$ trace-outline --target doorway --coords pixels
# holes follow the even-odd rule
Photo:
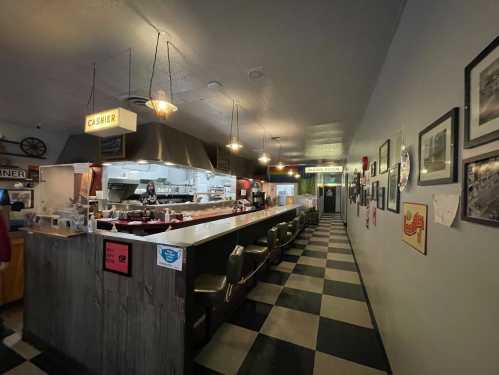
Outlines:
[[[336,187],[325,187],[324,206],[324,212],[327,213],[335,213],[336,211]]]

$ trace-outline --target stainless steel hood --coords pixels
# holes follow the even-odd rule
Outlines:
[[[145,160],[149,161],[166,162],[170,162],[175,164],[214,171],[214,169],[206,151],[205,146],[201,141],[194,137],[174,129],[164,124],[152,123],[139,125],[136,133],[131,133],[126,135],[126,156],[124,160],[131,161]],[[70,136],[65,146],[58,159],[59,164],[82,162],[103,162],[99,150],[100,138],[84,134]]]

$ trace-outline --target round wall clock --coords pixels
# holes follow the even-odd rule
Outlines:
[[[400,171],[399,190],[403,192],[406,188],[408,184],[410,175],[411,168],[411,164],[410,155],[408,149],[405,145],[402,145],[401,149],[400,162]]]

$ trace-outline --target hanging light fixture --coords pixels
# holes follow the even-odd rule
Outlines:
[[[298,173],[297,173],[293,176],[297,179],[298,179],[302,176]]]
[[[233,152],[236,153],[244,146],[239,142],[239,106],[235,104],[234,100],[233,102],[232,113],[231,118],[229,143],[225,146],[228,148]],[[233,135],[233,129],[234,111],[236,111],[236,135]]]
[[[276,167],[279,171],[283,170],[285,166],[284,165],[281,160],[281,146],[280,137],[279,139],[279,148],[278,159],[279,161]]]
[[[266,154],[265,149],[265,135],[264,133],[262,140],[262,153],[258,160],[261,164],[267,164],[270,162],[271,158]]]
[[[146,106],[152,109],[156,114],[160,118],[166,118],[170,114],[178,110],[178,109],[173,103],[172,77],[171,70],[170,47],[170,43],[171,42],[167,41],[167,50],[168,66],[169,74],[170,96],[169,100],[164,90],[158,90],[153,97],[152,92],[152,86],[154,78],[156,66],[159,43],[161,33],[158,32],[151,75],[149,87],[149,99],[146,103]]]
[[[288,170],[288,175],[291,176],[295,175],[294,174],[294,171],[291,169]]]

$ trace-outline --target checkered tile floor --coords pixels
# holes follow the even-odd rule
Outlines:
[[[373,324],[350,245],[341,218],[336,216],[322,216],[319,226],[306,229],[292,249],[288,250],[282,262],[267,273],[249,294],[241,309],[226,323],[221,326],[196,358],[196,374],[301,374],[326,375],[339,374],[372,375],[390,373],[389,366],[383,346]]]

